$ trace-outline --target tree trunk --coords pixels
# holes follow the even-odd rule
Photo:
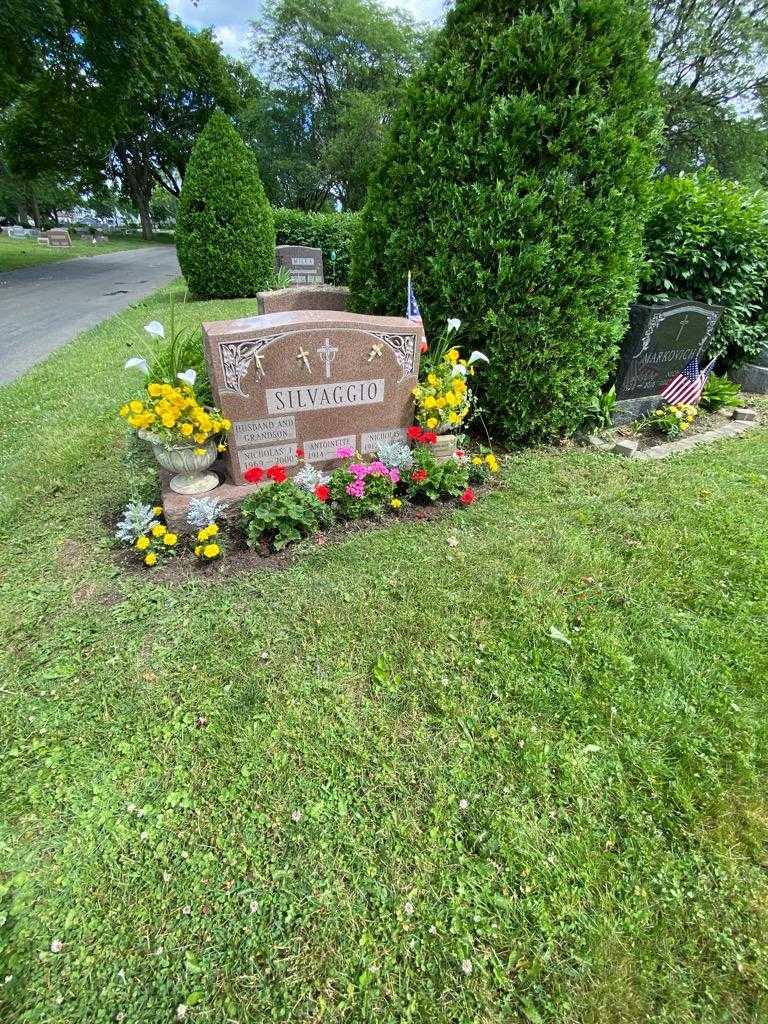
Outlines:
[[[124,144],[118,144],[115,148],[115,154],[119,163],[119,170],[123,180],[124,186],[137,206],[144,240],[150,241],[153,237],[153,226],[149,207],[151,192],[151,179],[142,167],[139,160],[135,166],[132,156]]]
[[[28,195],[28,204],[35,227],[39,229],[42,228],[42,221],[39,206],[36,198],[31,191]]]
[[[138,209],[142,230],[142,236],[144,240],[150,241],[153,237],[153,226],[150,213],[148,198],[140,193],[136,193],[133,197]]]

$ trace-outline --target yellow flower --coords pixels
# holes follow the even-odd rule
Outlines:
[[[144,559],[144,563],[149,566],[155,565],[157,561],[157,555],[153,552],[149,552]]]
[[[203,528],[198,531],[197,538],[200,541],[204,541],[208,540],[210,535],[208,531],[209,528]]]
[[[202,448],[195,448],[192,453],[196,456],[204,456],[207,454],[206,449]]]
[[[221,425],[223,430],[229,430],[232,424],[230,420],[226,418],[221,418]]]
[[[222,442],[217,445],[217,450],[220,454],[221,453],[225,452],[227,449],[227,444]]]
[[[440,383],[439,378],[433,373],[429,373],[427,377],[427,381],[430,386],[434,388],[438,387]]]
[[[485,460],[491,472],[494,473],[498,472],[499,466],[497,461],[493,453],[486,454]]]
[[[220,552],[220,546],[215,543],[206,545],[203,549],[203,553],[204,557],[211,559],[216,557]]]
[[[154,382],[147,385],[147,391],[150,397],[156,398],[162,396],[162,389],[159,383]]]
[[[427,427],[430,429],[434,429],[438,424],[438,419],[434,417],[430,417],[427,421]]]
[[[434,396],[428,394],[423,401],[423,405],[425,409],[431,409],[436,407],[437,402]]]
[[[129,404],[124,404],[119,411],[119,415],[122,417],[127,417],[130,411]]]
[[[195,556],[199,557],[201,555],[202,551],[202,545],[199,544],[195,546],[194,551]]]
[[[152,527],[151,532],[153,536],[158,537],[162,537],[167,531],[166,525],[158,524],[156,526]]]
[[[207,439],[207,434],[203,432],[198,432],[194,434],[194,440],[199,444],[203,444]]]
[[[473,456],[471,462],[472,460],[472,464],[477,465],[481,465],[483,461],[482,457],[477,456]]]
[[[219,527],[216,523],[212,523],[207,527],[208,535],[213,537],[219,533]]]
[[[173,416],[163,416],[161,420],[163,426],[169,429],[174,427],[177,419]]]
[[[179,429],[182,436],[187,437],[191,435],[194,429],[193,425],[190,423],[182,423]]]
[[[401,499],[397,498],[393,498],[390,503],[393,509],[398,509],[401,507],[402,503]]]
[[[680,424],[680,429],[682,430],[686,430],[688,429],[690,424],[687,422],[685,422]]]
[[[177,543],[178,539],[177,535],[173,533],[167,532],[163,537],[163,543],[168,546],[173,546]]]
[[[135,543],[135,547],[139,550],[145,550],[150,544],[150,539],[146,536],[142,536],[137,539]]]
[[[143,411],[144,407],[142,402],[138,400],[134,400],[129,403],[129,408],[131,412],[135,413],[139,413]]]
[[[436,400],[436,407],[439,409],[443,409],[447,403],[445,397],[441,395]]]
[[[451,424],[458,424],[461,420],[461,416],[453,411],[449,413],[448,419]]]
[[[446,353],[445,359],[449,362],[453,364],[457,362],[459,358],[459,354],[458,350],[454,348],[450,350]]]
[[[154,515],[161,515],[163,512],[163,507],[160,505],[156,505],[158,506],[153,507],[152,511]]]

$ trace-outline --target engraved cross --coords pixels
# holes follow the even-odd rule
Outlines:
[[[309,353],[301,347],[300,348],[296,358],[301,361],[303,361],[304,365],[309,373],[311,374],[311,368],[308,357]]]
[[[689,322],[689,317],[687,314],[681,322],[679,330],[675,340],[675,342],[679,341],[684,329],[686,328]]]
[[[331,365],[339,349],[330,345],[330,338],[326,338],[322,346],[317,349],[317,353],[325,360],[325,366],[326,378],[330,378],[331,374]]]

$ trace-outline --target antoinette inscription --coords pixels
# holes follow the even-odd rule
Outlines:
[[[404,437],[413,417],[412,391],[418,375],[422,327],[406,319],[321,310],[278,313],[227,322],[203,324],[205,353],[216,404],[233,423],[227,457],[231,482],[244,483],[243,473],[252,466],[268,467],[276,463],[298,467],[297,449],[303,449],[305,459],[320,466],[335,462],[338,447],[348,447],[365,453],[375,451],[380,443]]]

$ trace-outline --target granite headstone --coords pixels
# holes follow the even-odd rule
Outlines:
[[[660,396],[666,384],[682,370],[694,356],[702,356],[710,343],[721,314],[720,308],[689,300],[682,300],[652,305],[636,304],[631,307],[629,330],[622,344],[619,370],[616,381],[616,412],[613,420],[618,423],[637,418],[659,404]]]
[[[55,228],[49,230],[46,234],[49,241],[49,247],[70,247],[72,243],[69,233],[66,229],[60,228]]]
[[[413,421],[412,390],[418,378],[422,327],[404,318],[370,316],[340,311],[302,310],[203,325],[205,356],[213,389],[214,403],[233,424],[228,437],[227,476],[232,483],[243,484],[246,469],[280,464],[295,470],[299,462],[298,449],[303,449],[305,460],[321,467],[337,463],[336,449],[346,447],[366,454],[375,452],[382,442],[405,438],[407,428]]]
[[[321,249],[304,246],[290,245],[283,245],[276,248],[276,269],[284,268],[288,271],[293,286],[312,285],[324,285],[323,257]]]

